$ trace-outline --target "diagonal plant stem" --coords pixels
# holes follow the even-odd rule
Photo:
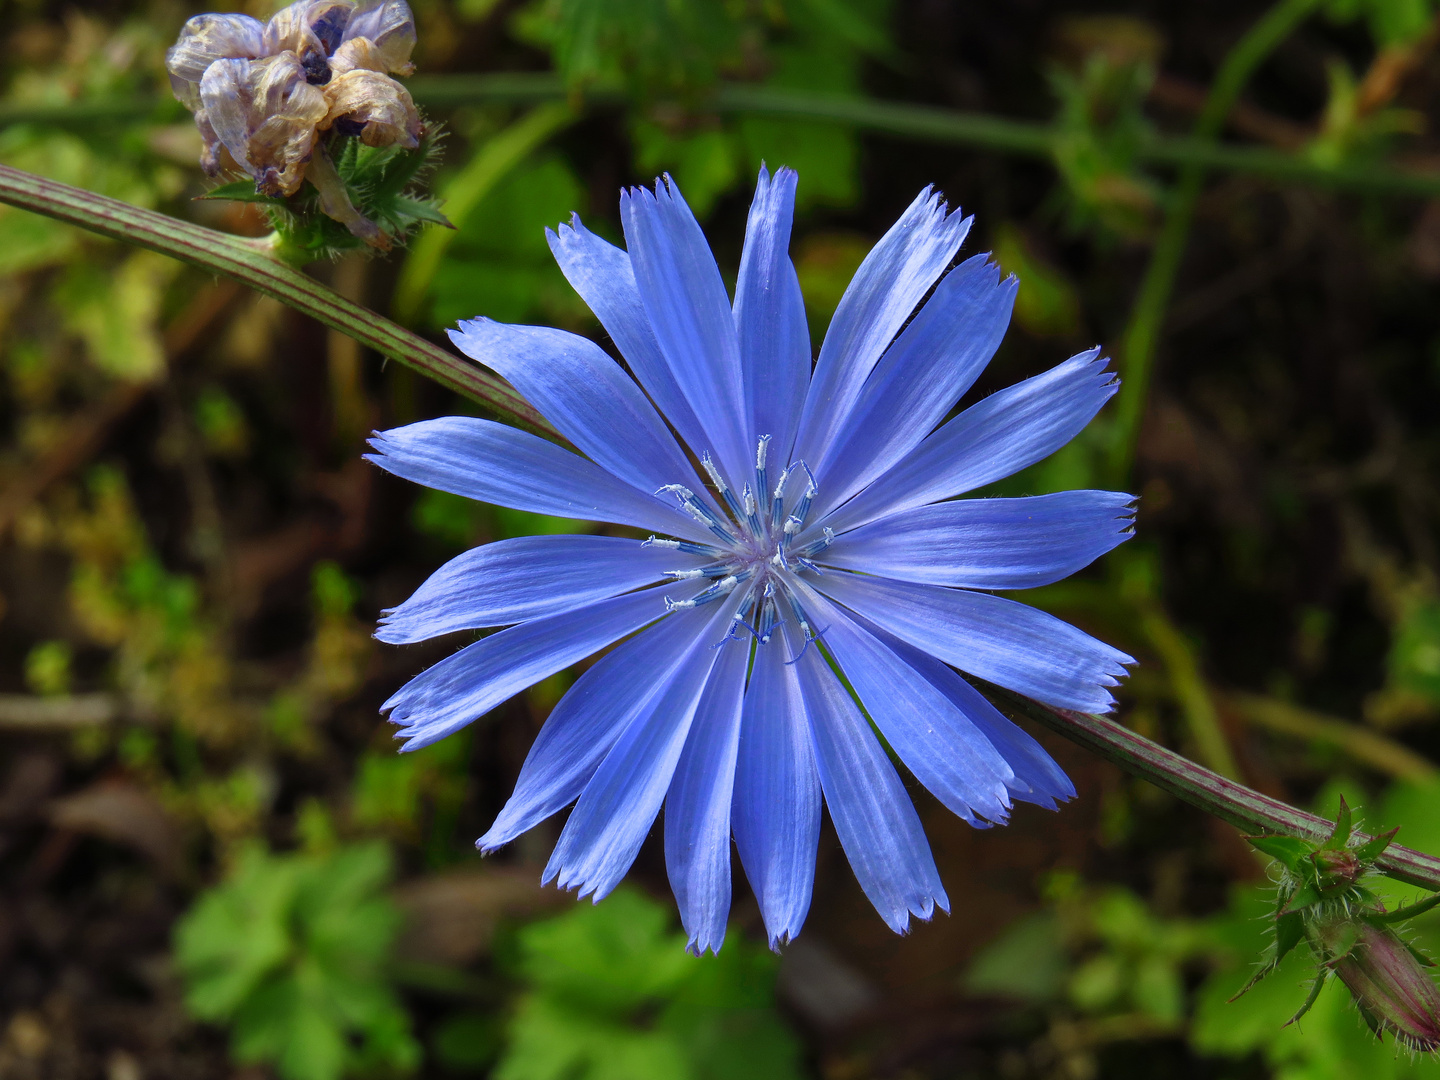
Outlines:
[[[400,362],[480,404],[499,419],[553,439],[558,438],[553,428],[503,380],[466,360],[444,350],[362,306],[343,297],[275,256],[267,242],[235,237],[87,191],[0,165],[0,202],[67,222],[95,233],[158,252],[221,275],[235,279]]]
[[[1249,834],[1282,834],[1323,842],[1335,829],[1331,822],[1264,795],[1208,769],[1125,728],[1115,719],[1043,705],[1003,688],[987,686],[988,693],[1013,714],[1019,714],[1072,741],[1135,775]],[[1377,868],[1391,878],[1432,890],[1440,890],[1440,859],[1394,844],[1378,859]],[[1359,843],[1370,837],[1356,832]]]
[[[1196,159],[1183,165],[1172,193],[1161,232],[1154,248],[1121,344],[1119,360],[1123,389],[1117,396],[1108,464],[1111,481],[1123,487],[1128,479],[1159,338],[1207,171],[1205,162]],[[1243,87],[1260,64],[1317,6],[1321,0],[1281,0],[1262,17],[1229,52],[1221,66],[1194,129],[1193,142],[1213,144]]]

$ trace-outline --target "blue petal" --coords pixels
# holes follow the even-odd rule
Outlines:
[[[1106,688],[1116,685],[1134,659],[1052,616],[1032,607],[985,593],[908,583],[844,573],[831,573],[815,581],[815,588],[893,634],[954,667],[1048,704],[1088,712],[1109,712],[1115,702]]]
[[[1008,819],[1010,804],[1006,789],[1014,771],[962,710],[885,645],[828,602],[812,595],[805,600],[806,607],[825,627],[822,638],[869,715],[896,754],[920,783],[951,811],[974,824],[977,815],[999,824]]]
[[[831,819],[859,884],[885,922],[897,933],[907,933],[911,914],[928,921],[937,906],[948,912],[949,905],[918,816],[893,766],[849,694],[825,662],[818,649],[809,648],[797,663],[821,783]],[[787,628],[790,647],[799,645]]]
[[[558,329],[502,324],[483,317],[463,322],[448,335],[460,351],[498,372],[565,437],[606,471],[649,494],[667,484],[678,483],[697,490],[702,488],[678,444],[634,380],[592,341]]]
[[[427,669],[396,692],[381,708],[403,730],[395,737],[407,739],[402,749],[413,750],[428,745],[465,726],[516,693],[561,670],[664,615],[666,594],[678,599],[696,593],[696,588],[651,589],[607,600],[576,611],[522,623],[486,637]]]
[[[1047,372],[1004,389],[975,404],[934,433],[892,469],[831,515],[825,523],[840,532],[895,512],[960,495],[1010,475],[1052,454],[1079,433],[1118,389],[1118,383],[1096,348],[1071,358]]]
[[[692,637],[690,650],[670,683],[652,698],[625,730],[586,786],[570,816],[542,876],[542,884],[554,881],[560,889],[578,889],[580,897],[592,895],[596,903],[614,889],[632,864],[661,807],[719,652],[712,645],[725,637],[740,599],[715,606],[708,624],[698,637]]]
[[[583,673],[550,713],[528,754],[512,795],[488,832],[476,842],[486,855],[575,801],[625,729],[673,679],[680,662],[687,657],[714,614],[708,607],[674,612],[611,651]]]
[[[1060,767],[1035,739],[1000,713],[988,700],[952,669],[924,652],[911,646],[860,617],[852,615],[854,619],[939,690],[963,712],[1007,762],[1015,774],[1006,784],[1013,798],[1054,810],[1058,802],[1068,801],[1076,796],[1074,785]]]
[[[796,667],[784,663],[787,657],[778,634],[769,645],[756,648],[750,681],[745,695],[732,810],[733,827],[737,850],[763,917],[772,950],[800,933],[811,903],[821,817],[821,791]]]
[[[623,483],[592,462],[533,435],[496,422],[467,417],[443,417],[374,434],[369,444],[377,451],[365,459],[398,476],[423,485],[503,507],[556,516],[622,524],[707,542],[714,537],[673,505]]]
[[[965,261],[943,278],[930,298],[882,358],[865,386],[843,433],[837,439],[827,460],[816,470],[822,494],[813,511],[818,516],[847,499],[914,449],[955,404],[989,363],[1008,326],[1017,284],[1013,276],[1001,283],[999,267],[980,254]]]
[[[621,196],[622,221],[639,291],[653,332],[673,375],[706,432],[710,444],[691,448],[711,452],[735,489],[751,476],[754,447],[748,444],[738,344],[731,306],[716,262],[695,219],[675,184],[668,180],[657,184],[653,194],[645,189],[632,189]]]
[[[750,426],[750,441],[770,434],[769,453],[779,468],[787,464],[810,376],[811,362],[810,338],[798,278],[788,255],[797,176],[793,169],[779,168],[772,180],[762,166],[748,220],[734,303],[734,311]]]
[[[375,637],[390,644],[414,643],[458,630],[506,625],[565,612],[660,580],[667,570],[699,566],[704,560],[623,538],[549,535],[506,539],[470,550],[442,565],[405,603],[384,613]]]
[[[689,445],[703,450],[710,442],[665,361],[652,330],[637,287],[629,254],[588,231],[575,214],[570,224],[546,233],[552,252],[567,279],[598,318],[635,375],[669,423]]]
[[[748,641],[727,643],[709,679],[665,800],[665,847],[667,872],[689,940],[687,948],[697,956],[709,950],[717,954],[723,942],[731,899],[730,824],[743,694],[750,650]]]
[[[808,392],[794,455],[795,460],[822,461],[842,431],[864,384],[882,354],[957,252],[973,220],[948,213],[940,196],[927,187],[863,261],[842,298],[826,334]]]
[[[892,578],[931,584],[986,589],[1023,589],[1047,585],[1075,573],[1132,536],[1135,497],[1122,493],[1084,490],[1013,499],[968,499],[935,504],[893,514],[839,536],[821,557],[831,565]]]

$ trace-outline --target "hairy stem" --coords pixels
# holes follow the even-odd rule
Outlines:
[[[267,242],[239,238],[4,166],[0,166],[0,202],[67,222],[103,236],[153,250],[201,268],[237,280],[398,361],[482,405],[498,419],[555,439],[553,428],[504,381],[468,361],[446,351],[340,295],[274,256]]]
[[[1264,795],[1208,769],[1125,728],[1115,719],[1046,706],[999,687],[989,686],[988,693],[1010,712],[1030,719],[1196,807],[1227,822],[1248,834],[1281,834],[1322,841],[1330,836],[1335,828],[1331,822]],[[1440,859],[1393,844],[1378,860],[1376,868],[1391,878],[1432,890],[1440,890]],[[1359,843],[1370,837],[1356,832]]]
[[[1197,157],[1183,164],[1170,198],[1164,223],[1143,279],[1120,348],[1119,364],[1123,388],[1116,401],[1108,464],[1111,481],[1122,486],[1128,479],[1160,334],[1207,171],[1207,163]],[[1261,63],[1318,5],[1320,0],[1279,0],[1232,49],[1221,66],[1195,126],[1192,143],[1213,144],[1244,85]]]

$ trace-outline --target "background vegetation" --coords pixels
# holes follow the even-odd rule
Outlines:
[[[1305,997],[1304,949],[1238,1004],[1225,1004],[1264,947],[1265,868],[1232,831],[1042,732],[1082,794],[1056,817],[1021,805],[1011,827],[976,833],[914,790],[956,911],[899,940],[872,913],[827,832],[807,932],[777,959],[743,886],[721,958],[684,956],[658,850],[646,847],[626,888],[594,909],[537,887],[553,824],[481,864],[470,845],[500,806],[564,678],[550,679],[445,743],[398,757],[377,705],[456,642],[383,649],[368,630],[444,559],[479,541],[584,527],[417,491],[358,460],[366,432],[468,406],[338,334],[226,282],[20,211],[0,210],[0,1077],[60,1078],[494,1076],[503,1080],[735,1078],[1431,1077],[1440,1065],[1376,1042],[1334,986],[1300,1027],[1281,1027]],[[542,230],[580,210],[591,228],[618,240],[618,188],[673,172],[733,275],[753,176],[762,159],[801,171],[795,256],[817,340],[863,253],[925,183],[978,215],[968,251],[989,250],[1022,280],[1012,331],[974,396],[1031,375],[1098,341],[1116,357],[1127,387],[1078,444],[1003,485],[1004,494],[1122,485],[1142,495],[1137,539],[1080,577],[1029,597],[1141,658],[1119,710],[1128,725],[1258,789],[1332,816],[1342,792],[1373,826],[1402,825],[1401,843],[1440,854],[1440,146],[1440,25],[1429,0],[1285,0],[1269,12],[1238,2],[974,4],[933,0],[418,0],[417,99],[447,130],[436,188],[458,230],[424,232],[406,255],[315,264],[316,276],[429,336],[473,314],[600,332],[549,258]],[[161,57],[192,8],[138,0],[72,6],[12,0],[5,10],[0,162],[247,236],[266,230],[254,205],[204,201],[194,123],[167,95]],[[1440,918],[1418,940],[1440,948]]]

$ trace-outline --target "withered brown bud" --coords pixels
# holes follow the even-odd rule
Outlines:
[[[397,145],[409,148],[418,147],[421,128],[419,115],[407,90],[388,76],[367,69],[356,69],[337,76],[323,89],[330,109],[320,126],[325,129],[333,126],[344,133],[359,136],[365,144],[374,147]]]
[[[255,59],[268,54],[264,42],[265,26],[249,16],[237,14],[201,14],[193,17],[186,22],[176,43],[166,52],[166,65],[173,91],[178,99],[193,112],[200,108],[200,84],[207,69],[219,59]]]
[[[324,92],[307,81],[305,69],[294,53],[284,52],[258,60],[223,60],[211,65],[202,81],[201,96],[208,121],[219,141],[245,171],[255,179],[258,192],[274,195],[292,195],[300,185],[317,136],[317,127],[329,111]]]
[[[361,139],[367,146],[418,149],[423,128],[409,91],[389,76],[411,74],[416,35],[413,14],[405,0],[297,0],[263,23],[244,15],[206,14],[189,19],[166,58],[174,94],[193,112],[203,140],[201,166],[211,177],[237,168],[251,176],[257,193],[289,198],[308,178],[320,194],[320,209],[373,247],[389,247],[385,234],[354,207],[319,136],[326,131]]]
[[[372,48],[372,58],[369,63],[356,65],[391,74],[407,76],[415,70],[411,58],[417,40],[413,16],[405,0],[370,0],[357,6],[346,31],[346,44],[352,41],[370,41]],[[342,44],[337,54],[345,49]]]

